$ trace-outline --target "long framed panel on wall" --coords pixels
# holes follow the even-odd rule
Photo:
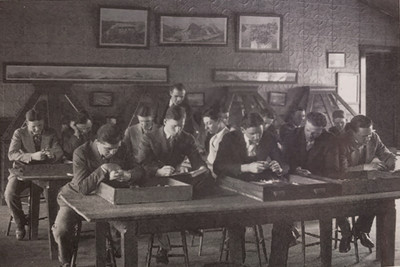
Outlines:
[[[149,48],[149,27],[150,23],[149,14],[149,9],[141,8],[108,7],[99,7],[99,34],[98,43],[99,47],[128,48]]]
[[[297,83],[297,71],[276,71],[254,70],[241,70],[219,69],[213,69],[213,81],[218,82],[246,82],[269,83]]]
[[[179,45],[212,46],[227,46],[228,26],[228,17],[219,15],[175,15],[159,14],[158,19],[158,32],[159,36],[158,40],[160,45]]]
[[[118,65],[72,65],[50,64],[22,63],[4,63],[3,70],[3,78],[4,82],[84,82],[95,82],[99,83],[112,82],[146,83],[168,83],[168,66],[163,66],[159,65],[155,66]]]

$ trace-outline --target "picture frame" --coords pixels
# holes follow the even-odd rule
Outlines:
[[[188,93],[187,92],[186,97],[188,101],[190,106],[195,107],[203,107],[205,104],[205,93],[203,92],[195,92],[193,93]]]
[[[218,69],[213,69],[213,81],[218,82],[244,82],[267,83],[297,83],[297,71],[276,71],[254,70],[240,70]]]
[[[78,83],[82,82],[97,83],[127,83],[168,83],[168,66],[149,66],[127,65],[82,65],[78,64],[74,65],[25,63],[4,63],[3,70],[3,78],[4,82],[63,82],[71,82]]]
[[[345,68],[346,61],[345,60],[345,53],[341,52],[328,52],[327,55],[327,68]]]
[[[89,103],[91,106],[102,107],[108,107],[113,105],[113,93],[111,92],[107,92],[97,91],[95,92],[91,92],[89,95]]]
[[[359,74],[357,73],[346,73],[338,72],[336,76],[337,88],[337,92],[340,97],[347,103],[351,105],[352,104],[359,104],[360,88]]]
[[[286,93],[278,92],[269,92],[269,103],[270,105],[281,106],[285,106],[286,104],[286,98],[287,94]]]
[[[150,22],[149,13],[149,9],[143,8],[106,7],[99,7],[99,28],[98,47],[125,48],[149,48],[149,28]]]
[[[282,16],[274,14],[240,14],[237,16],[236,39],[236,50],[242,52],[282,52]]]
[[[168,46],[179,45],[202,46],[227,46],[228,28],[228,16],[216,15],[176,15],[160,14],[158,17],[158,21],[159,45],[164,45]]]

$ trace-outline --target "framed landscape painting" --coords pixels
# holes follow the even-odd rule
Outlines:
[[[219,82],[246,82],[269,83],[297,83],[297,71],[274,71],[252,70],[225,70],[221,69],[221,70],[215,69],[213,75],[213,80]]]
[[[198,45],[227,46],[227,33],[228,17],[224,16],[194,16],[172,15],[160,15],[159,20],[159,41],[160,45]]]
[[[282,20],[281,16],[277,15],[239,15],[237,25],[237,42],[236,46],[238,51],[247,52],[281,52],[282,48]]]
[[[134,9],[122,8],[100,7],[99,16],[99,47],[117,47],[140,48],[148,48],[149,44],[149,13],[148,9]]]
[[[148,82],[157,83],[164,83],[168,82],[168,66],[148,66],[122,65],[67,65],[51,64],[19,63],[5,63],[3,69],[4,72],[3,76],[4,82],[51,82],[55,81],[60,82],[121,82],[148,83]]]

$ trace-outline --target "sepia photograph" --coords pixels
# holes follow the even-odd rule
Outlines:
[[[111,92],[91,92],[89,101],[91,106],[102,106],[104,107],[113,105],[113,93]]]
[[[149,13],[148,9],[113,8],[101,7],[99,13],[99,47],[117,47],[140,48],[145,48],[149,46]]]
[[[258,15],[239,15],[237,19],[238,20],[237,27],[237,50],[244,52],[281,52],[282,34],[282,17],[278,15],[268,15],[262,16]]]
[[[327,55],[327,67],[330,68],[344,68],[345,66],[345,60],[346,56],[345,53],[340,53],[328,52]]]
[[[159,41],[160,45],[218,45],[222,46],[227,45],[228,28],[228,18],[223,16],[184,16],[182,15],[178,16],[160,15],[159,34]]]

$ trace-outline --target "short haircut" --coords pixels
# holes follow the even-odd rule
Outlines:
[[[333,111],[332,115],[333,119],[340,118],[345,118],[345,114],[343,110],[337,110]]]
[[[139,106],[139,107],[137,111],[137,116],[145,117],[149,117],[149,116],[153,117],[154,113],[153,115],[153,109],[148,105],[143,105]]]
[[[256,112],[252,112],[250,113],[245,115],[242,120],[240,126],[245,129],[253,127],[258,127],[264,124],[264,122],[260,114]]]
[[[177,84],[173,84],[170,88],[169,91],[171,92],[175,89],[181,92],[186,90],[184,85],[181,83],[175,83]]]
[[[306,116],[306,120],[310,122],[313,125],[317,127],[326,127],[327,123],[327,121],[326,117],[323,113],[319,112],[311,111],[313,112],[309,112]]]
[[[372,120],[366,116],[362,115],[358,115],[354,117],[353,117],[349,124],[350,129],[351,129],[355,132],[356,132],[360,129],[358,128],[368,128],[372,126],[373,124]]]
[[[29,122],[36,121],[44,120],[45,117],[43,113],[39,111],[34,109],[31,109],[27,111],[25,115],[26,121],[31,121]]]
[[[219,111],[218,109],[214,107],[211,107],[207,109],[203,112],[202,117],[208,117],[212,120],[217,121],[219,118]]]
[[[99,128],[97,132],[97,140],[102,143],[106,143],[114,145],[117,144],[122,140],[122,132],[118,126],[116,124],[106,123]]]
[[[172,105],[174,106],[169,107],[166,112],[165,119],[168,120],[170,119],[178,121],[185,118],[186,116],[186,112],[184,108],[180,106]]]
[[[74,120],[76,124],[86,124],[88,120],[92,120],[90,116],[86,110],[82,110],[78,112],[75,117]]]
[[[266,117],[270,119],[276,119],[276,115],[270,110],[266,108],[263,109],[262,110],[261,108],[260,113],[262,117]]]

